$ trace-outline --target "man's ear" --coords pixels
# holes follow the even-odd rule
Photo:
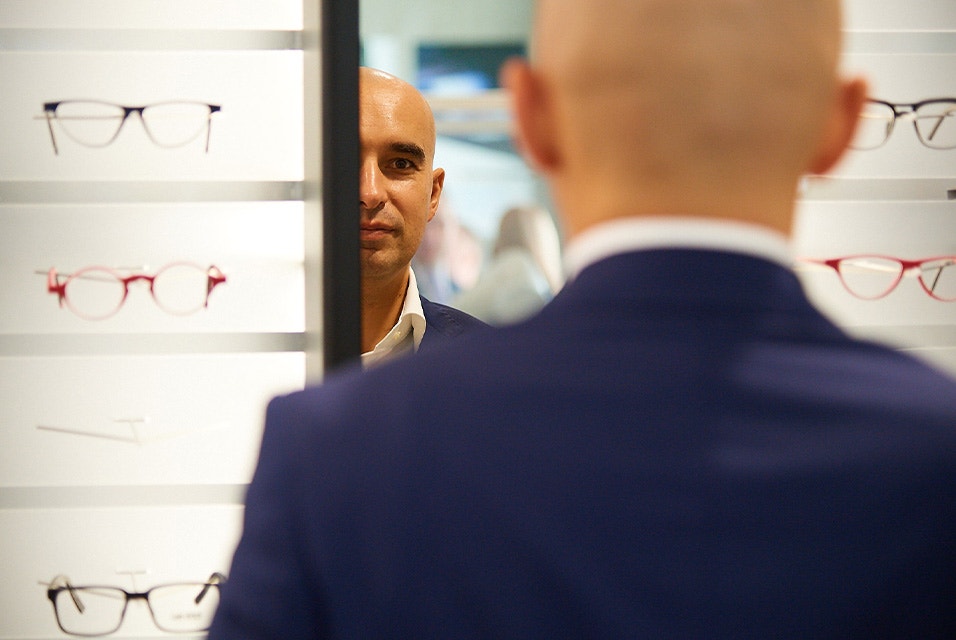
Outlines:
[[[427,221],[431,221],[437,212],[439,206],[440,198],[442,192],[445,175],[445,170],[442,168],[437,168],[433,170],[432,179],[432,188],[429,206],[429,213]]]
[[[857,130],[859,122],[859,116],[865,104],[868,93],[867,83],[861,77],[842,81],[836,101],[823,130],[819,147],[808,168],[810,175],[823,175],[832,170],[843,157]]]
[[[553,104],[550,99],[550,95],[536,72],[525,60],[515,58],[507,61],[500,70],[500,84],[509,91],[514,124],[514,141],[516,146],[532,167],[545,174],[549,173],[560,164],[560,155],[557,148],[554,123]]]

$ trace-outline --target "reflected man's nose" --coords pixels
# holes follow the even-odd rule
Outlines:
[[[365,209],[377,209],[385,202],[384,178],[377,164],[372,158],[362,163],[360,170],[360,206]]]

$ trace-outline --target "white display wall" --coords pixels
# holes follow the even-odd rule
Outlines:
[[[796,229],[797,250],[800,256],[827,259],[858,254],[879,254],[909,259],[956,255],[956,150],[934,150],[921,145],[911,121],[900,119],[887,143],[878,149],[851,151],[831,178],[809,180],[800,206]],[[896,103],[912,103],[931,98],[956,98],[956,7],[951,0],[913,0],[903,3],[878,0],[851,0],[845,1],[847,28],[843,66],[848,73],[860,73],[870,80],[870,97]],[[878,301],[854,298],[842,286],[834,270],[798,264],[799,273],[810,295],[831,317],[854,334],[885,341],[956,373],[956,303],[934,300],[923,291],[915,277],[905,276],[894,291]]]
[[[303,387],[316,341],[307,331],[319,291],[306,286],[307,257],[319,257],[321,238],[306,234],[307,216],[319,206],[305,199],[305,166],[317,164],[317,142],[305,143],[309,119],[317,119],[315,57],[302,47],[311,13],[300,0],[2,0],[0,8],[0,428],[0,639],[62,639],[46,589],[55,576],[66,575],[73,585],[103,585],[138,592],[163,583],[204,581],[215,572],[226,573],[241,526],[242,501],[255,464],[266,402],[274,395]],[[189,315],[171,315],[157,306],[145,280],[131,281],[123,307],[104,320],[79,317],[46,289],[49,269],[65,275],[87,266],[116,268],[121,275],[154,274],[165,265],[182,261],[219,268],[227,279],[210,290],[206,306]],[[112,144],[89,148],[70,137],[62,121],[45,117],[43,103],[83,99],[136,107],[167,101],[196,101],[222,107],[209,117],[208,150],[204,133],[182,147],[166,148],[153,144],[137,112],[130,113]],[[154,624],[143,600],[131,600],[115,638],[167,638]]]

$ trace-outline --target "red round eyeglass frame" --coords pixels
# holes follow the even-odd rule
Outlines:
[[[59,274],[55,267],[49,268],[47,280],[48,293],[57,294],[60,307],[65,306],[78,316],[90,320],[99,320],[108,318],[118,312],[128,298],[130,282],[145,281],[149,283],[150,294],[156,304],[164,311],[173,315],[188,315],[208,306],[209,296],[215,287],[226,282],[226,276],[216,265],[205,267],[191,262],[179,261],[166,264],[153,274],[135,273],[125,276],[115,269],[96,265],[84,267],[70,274]],[[168,308],[156,297],[154,289],[156,279],[169,268],[187,266],[206,273],[207,281],[206,294],[200,307],[183,312]],[[73,306],[70,302],[66,289],[70,282],[91,271],[106,272],[123,285],[123,294],[115,309],[106,314],[98,315],[87,314]],[[61,283],[60,278],[65,278]]]

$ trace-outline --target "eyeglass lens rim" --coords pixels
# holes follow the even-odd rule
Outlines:
[[[185,261],[174,261],[166,264],[151,274],[138,272],[125,276],[118,271],[109,267],[94,265],[83,267],[68,274],[59,274],[54,266],[48,272],[47,289],[49,293],[56,293],[61,307],[65,304],[76,316],[90,320],[102,320],[113,316],[124,306],[129,293],[129,283],[141,280],[148,281],[150,294],[155,304],[166,313],[179,316],[189,315],[207,307],[212,292],[217,286],[226,282],[227,278],[221,269],[214,264],[204,267],[197,263]],[[176,267],[188,267],[202,273],[206,279],[205,293],[201,304],[193,308],[182,310],[173,309],[157,297],[155,289],[155,281],[161,275]],[[122,285],[122,294],[117,303],[108,313],[92,314],[75,307],[67,291],[68,284],[91,272],[102,272],[109,275],[112,280]]]
[[[939,301],[948,302],[956,301],[956,297],[952,298],[942,297],[935,292],[936,284],[942,272],[942,268],[949,267],[956,267],[956,256],[944,255],[911,260],[879,254],[858,254],[827,259],[801,259],[807,262],[824,265],[834,270],[837,274],[841,283],[845,290],[855,297],[864,300],[876,300],[884,298],[897,288],[907,271],[918,268],[918,279],[921,287],[927,295]],[[884,260],[894,262],[900,266],[891,284],[878,295],[869,296],[863,295],[849,286],[840,267],[845,261],[867,259]],[[936,275],[932,284],[927,283],[925,279],[926,274],[923,265],[940,261],[945,262]]]
[[[76,143],[89,148],[103,148],[108,146],[116,140],[126,121],[132,113],[137,113],[149,139],[153,144],[162,148],[176,148],[184,146],[196,139],[205,128],[206,136],[204,147],[204,152],[208,154],[211,135],[212,115],[222,111],[221,105],[199,101],[185,100],[171,100],[152,103],[140,106],[128,106],[97,99],[68,99],[59,101],[43,102],[43,109],[55,154],[60,154],[52,122],[61,120],[57,112],[61,104],[82,103],[103,105],[124,110],[118,125],[110,138],[102,144],[96,144],[81,140],[70,134],[70,129],[62,127],[67,136]],[[193,105],[206,107],[209,111],[205,116],[205,126],[190,137],[182,142],[175,144],[165,144],[158,141],[143,117],[143,112],[151,107],[177,105]]]
[[[856,146],[851,144],[851,148],[858,150],[874,150],[885,145],[892,135],[897,120],[909,114],[918,114],[919,109],[934,104],[952,104],[956,110],[956,98],[948,97],[941,97],[922,100],[914,103],[897,103],[875,98],[867,98],[867,104],[878,104],[889,108],[893,113],[893,119],[887,121],[883,138],[879,143],[874,145]],[[918,139],[923,146],[935,150],[949,150],[956,149],[956,143],[944,146],[935,144],[925,139],[915,119],[913,125]],[[860,118],[865,117],[862,112]],[[940,122],[934,129],[938,129]]]
[[[130,600],[139,599],[145,601],[153,623],[159,630],[169,633],[174,633],[178,630],[168,628],[161,625],[157,618],[149,597],[155,591],[172,587],[203,587],[195,599],[197,605],[202,601],[210,588],[214,587],[218,590],[226,581],[225,575],[219,572],[214,572],[203,582],[179,582],[156,585],[145,591],[139,592],[130,592],[120,587],[101,585],[72,585],[67,577],[59,576],[54,579],[47,591],[47,596],[53,606],[56,620],[59,627],[63,632],[70,635],[86,637],[98,637],[112,634],[122,626]],[[62,592],[69,592],[74,602],[79,605],[76,591],[101,590],[124,594],[124,602],[116,625],[108,631],[99,631],[91,633],[67,630],[62,621],[57,600]],[[207,627],[186,632],[198,632],[205,631]],[[64,581],[63,586],[53,586],[58,581]]]

